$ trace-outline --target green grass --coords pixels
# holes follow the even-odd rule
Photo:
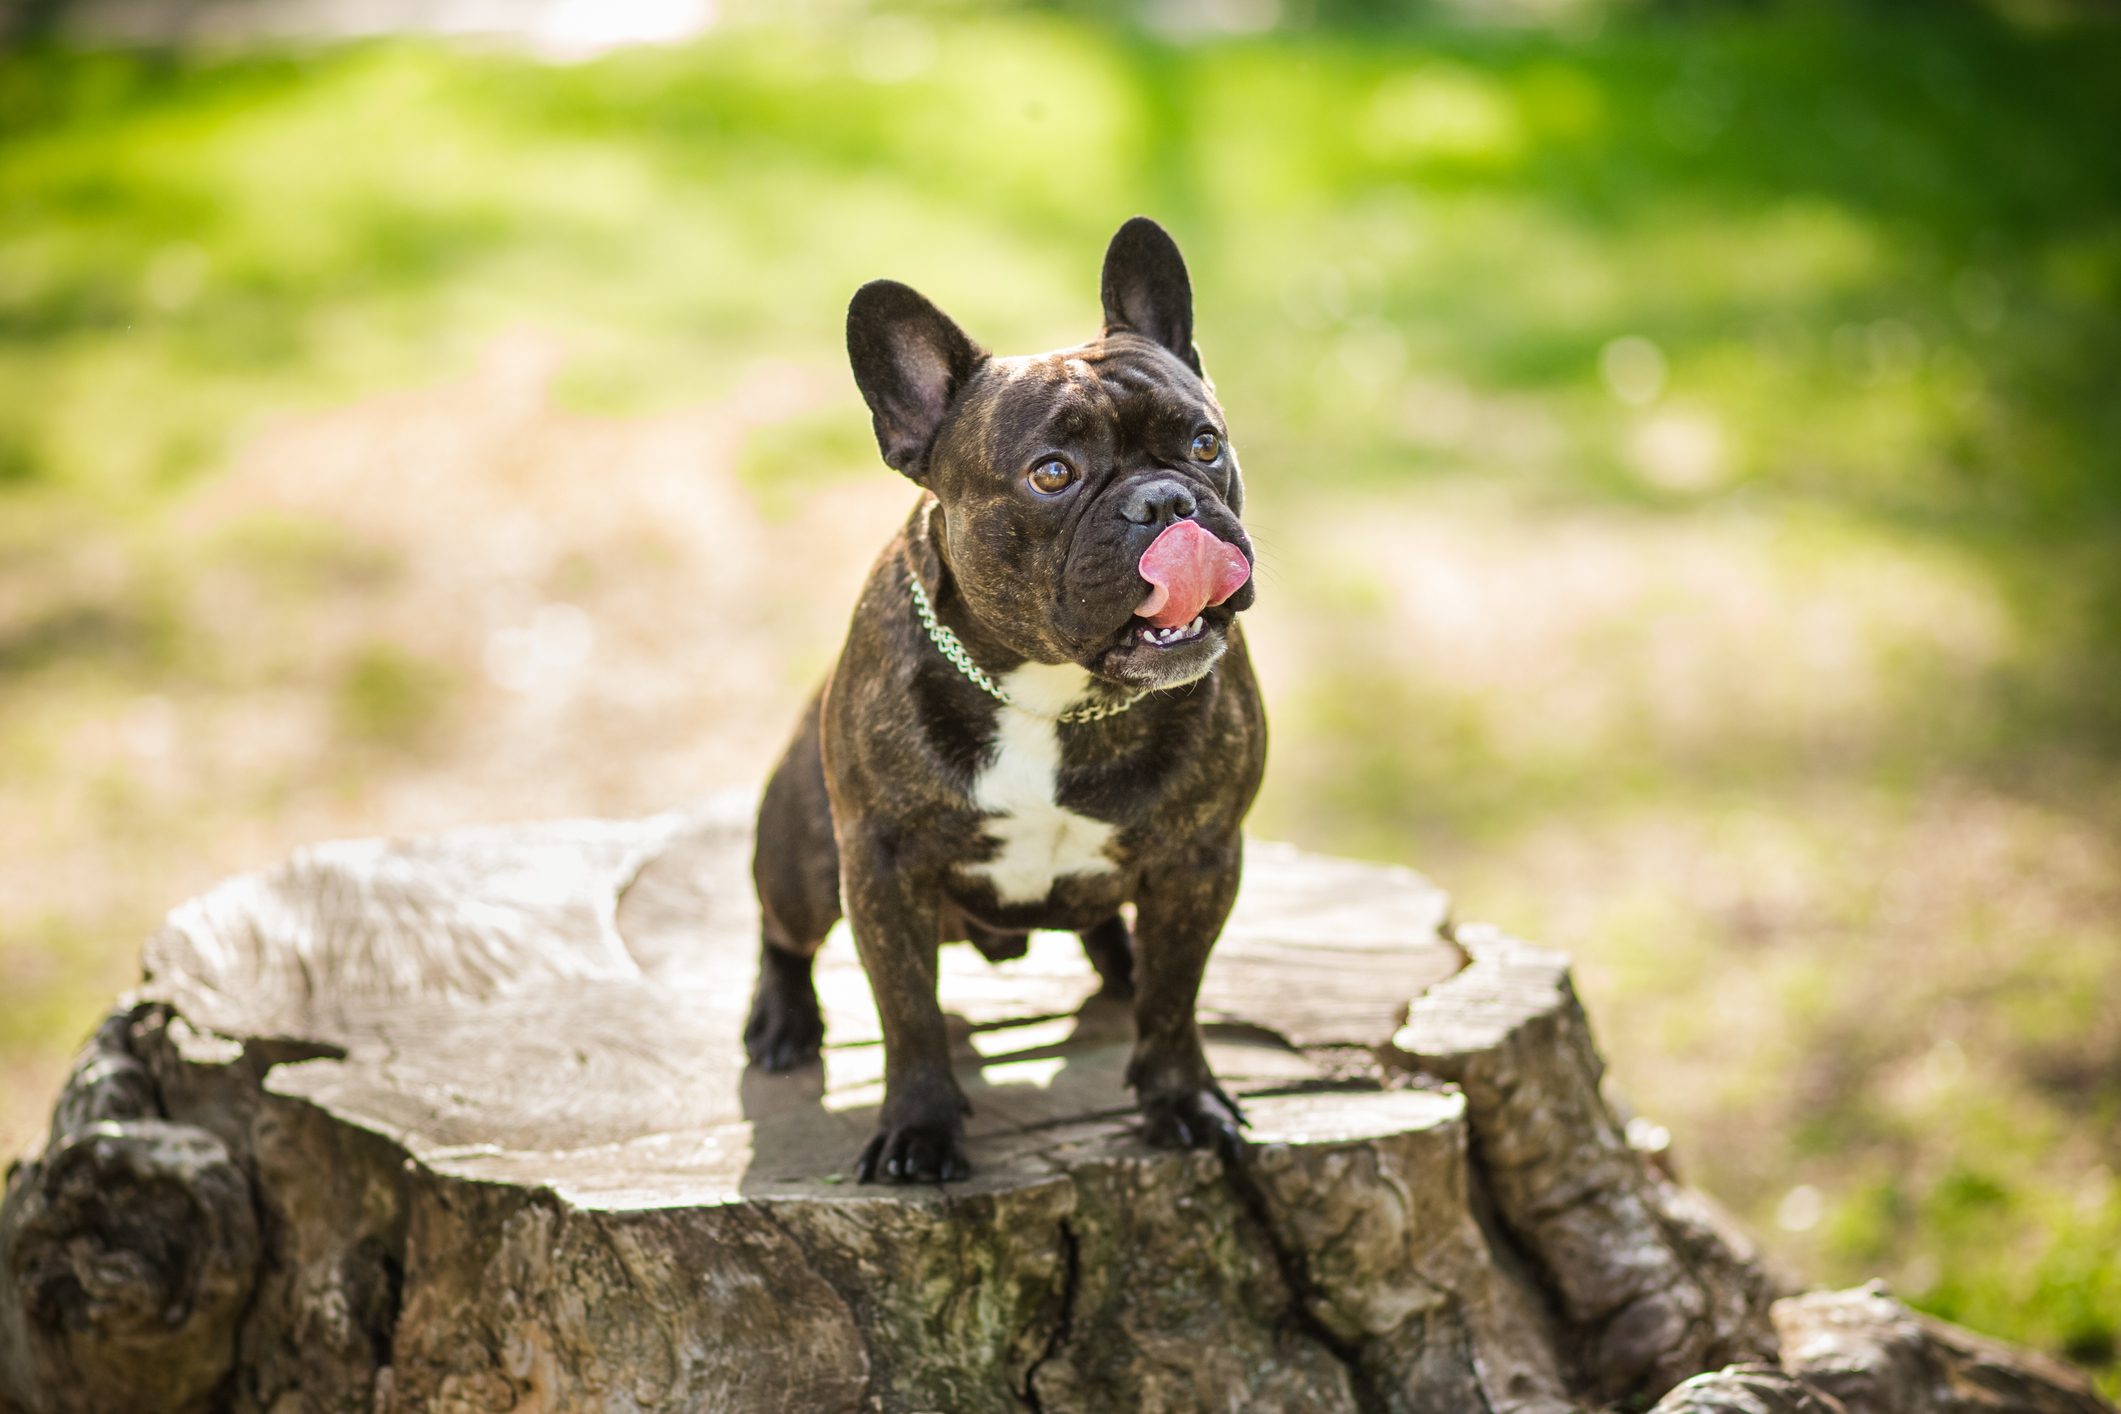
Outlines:
[[[366,744],[410,750],[433,738],[436,728],[435,718],[450,695],[448,670],[385,642],[370,642],[356,650],[344,674],[339,691],[339,712],[345,737]]]
[[[0,754],[27,859],[112,851],[136,881],[114,901],[9,893],[0,923],[0,1061],[41,1064],[73,1042],[183,867],[186,812],[77,725],[102,713],[151,746],[165,718],[253,700],[314,722],[333,770],[269,774],[215,800],[199,828],[241,842],[313,789],[447,777],[476,675],[355,620],[401,576],[399,547],[270,507],[195,536],[196,506],[275,427],[392,390],[467,379],[495,338],[532,326],[566,350],[557,390],[575,416],[615,426],[737,397],[760,368],[785,368],[840,396],[757,418],[734,463],[758,510],[781,523],[875,468],[838,348],[845,295],[881,273],[921,286],[995,348],[1045,347],[1085,336],[1100,243],[1136,209],[1167,221],[1194,267],[1204,356],[1234,417],[1264,549],[1278,744],[1261,829],[1429,868],[1467,911],[1573,948],[1623,1086],[1678,1133],[1680,1161],[1815,1279],[1888,1275],[1927,1308],[2115,1372],[2121,1260],[2121,397],[2121,28],[2104,22],[2023,31],[1974,9],[1791,5],[1614,19],[1583,35],[1419,25],[1176,43],[1051,12],[878,19],[815,30],[733,28],[700,45],[562,67],[400,43],[241,58],[46,51],[0,58]],[[558,572],[561,596],[609,583],[626,565],[581,559]],[[879,78],[878,46],[927,66]]]

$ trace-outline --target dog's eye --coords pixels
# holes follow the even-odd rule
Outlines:
[[[1213,431],[1201,431],[1191,442],[1191,453],[1195,460],[1202,462],[1212,462],[1219,457],[1222,445],[1218,436]]]
[[[1034,490],[1046,495],[1055,495],[1066,489],[1074,480],[1075,472],[1067,463],[1058,459],[1052,459],[1040,464],[1029,473],[1028,479]]]

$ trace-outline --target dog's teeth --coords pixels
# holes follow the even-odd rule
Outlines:
[[[1139,637],[1144,642],[1160,646],[1170,646],[1197,638],[1204,632],[1205,616],[1200,614],[1186,624],[1172,627],[1160,628],[1153,625],[1145,626],[1138,630]]]

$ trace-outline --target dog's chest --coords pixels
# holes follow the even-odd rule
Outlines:
[[[1112,872],[1113,825],[1064,808],[1057,801],[1061,753],[1057,715],[1081,697],[1090,679],[1080,667],[1031,663],[1006,674],[1001,685],[1012,701],[998,708],[991,754],[973,782],[973,802],[988,815],[984,831],[995,847],[991,860],[967,867],[966,873],[987,879],[1002,904],[1032,904],[1047,899],[1058,877]]]

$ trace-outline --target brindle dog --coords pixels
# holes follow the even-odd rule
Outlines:
[[[858,1159],[859,1179],[905,1182],[964,1179],[963,1096],[953,1076],[936,986],[938,944],[968,938],[992,959],[1021,955],[1031,928],[1076,930],[1108,993],[1134,996],[1138,1037],[1126,1076],[1146,1114],[1146,1138],[1159,1146],[1235,1146],[1242,1117],[1207,1066],[1194,1012],[1204,967],[1239,887],[1242,821],[1261,781],[1266,737],[1261,701],[1235,617],[1253,598],[1238,457],[1194,345],[1190,279],[1174,242],[1155,222],[1136,217],[1117,232],[1104,259],[1102,335],[1081,346],[1028,357],[991,357],[923,296],[894,281],[865,284],[848,309],[848,351],[886,462],[924,488],[920,503],[870,572],[837,664],[808,708],[763,797],[753,871],[764,916],[761,975],[744,1040],[754,1064],[781,1071],[815,1060],[824,1030],[812,978],[812,956],[845,906],[883,1025],[886,1091],[879,1128]]]

